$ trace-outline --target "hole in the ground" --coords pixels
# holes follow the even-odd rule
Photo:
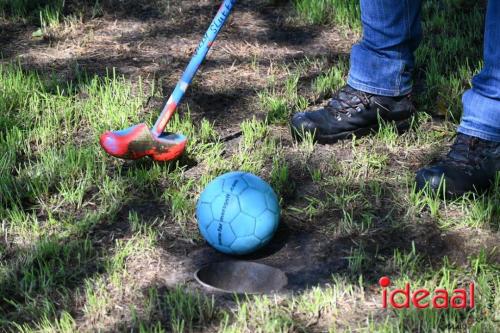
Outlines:
[[[232,293],[262,294],[276,292],[280,290],[287,285],[288,280],[284,272],[279,269],[266,265],[253,262],[241,261],[226,261],[207,265],[196,272],[195,277],[198,282],[205,287],[213,290]]]

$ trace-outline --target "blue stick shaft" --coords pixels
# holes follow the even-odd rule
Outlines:
[[[213,43],[217,37],[220,31],[226,22],[236,1],[237,0],[224,0],[216,16],[208,29],[181,78],[162,111],[152,130],[153,134],[160,136],[163,132],[168,122],[174,113],[177,107],[181,101],[188,87],[191,83],[199,68],[203,62]]]

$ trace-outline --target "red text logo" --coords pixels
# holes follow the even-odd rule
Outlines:
[[[475,286],[473,281],[465,288],[454,289],[452,292],[439,288],[431,292],[428,289],[422,288],[412,291],[410,283],[406,283],[404,289],[398,289],[388,290],[392,280],[385,276],[379,279],[379,285],[383,288],[382,293],[382,307],[387,308],[389,303],[395,309],[409,308],[411,302],[416,309],[424,309],[430,307],[437,309],[445,309],[450,307],[457,309],[474,308],[475,304]]]

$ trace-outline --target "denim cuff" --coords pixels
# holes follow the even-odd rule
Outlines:
[[[350,59],[350,69],[347,82],[353,88],[369,93],[386,96],[401,96],[410,93],[412,89],[411,71],[405,70],[406,64],[403,60],[385,58],[374,52],[364,47],[361,42],[352,47]]]
[[[458,129],[458,132],[490,141],[500,142],[500,100],[494,99],[484,96],[472,89],[465,91],[462,99],[464,110],[461,123]]]

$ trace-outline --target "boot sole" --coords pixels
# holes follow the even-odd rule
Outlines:
[[[332,144],[342,140],[352,139],[354,136],[357,138],[363,137],[376,132],[379,128],[379,124],[374,124],[373,126],[364,128],[360,128],[353,131],[348,131],[335,134],[331,135],[315,135],[314,141],[321,144]],[[410,126],[410,120],[408,119],[398,121],[393,121],[396,125],[397,130],[400,134],[408,130]],[[298,141],[301,141],[302,137],[297,131],[297,130],[292,127],[291,129],[293,137]]]

